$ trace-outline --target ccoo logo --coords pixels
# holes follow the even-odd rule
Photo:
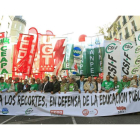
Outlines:
[[[128,50],[133,48],[132,43],[128,43],[124,44],[122,48],[124,51],[128,51]]]
[[[109,44],[106,48],[106,53],[111,53],[119,47],[115,45],[117,44],[114,43]]]
[[[132,68],[131,74],[135,74],[140,70],[138,68],[134,68],[133,70]]]
[[[73,50],[73,55],[76,56],[80,56],[82,53],[82,51],[80,47],[74,47]]]
[[[138,46],[137,48],[136,46],[135,53],[139,53],[140,51],[140,46]]]
[[[32,108],[28,108],[25,112],[25,114],[31,114],[32,111],[33,113],[33,109]]]

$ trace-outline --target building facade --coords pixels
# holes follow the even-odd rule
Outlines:
[[[26,22],[23,18],[22,20],[22,16],[15,16],[13,20],[10,33],[11,41],[11,42],[15,44],[16,42],[17,44],[18,38],[20,33],[24,33],[26,25]]]
[[[140,16],[118,16],[116,20],[115,20],[113,24],[112,24],[107,32],[108,32],[108,37],[112,39],[111,40],[117,39],[121,40],[122,39],[126,40],[135,41],[136,43],[135,34],[134,35],[135,31],[139,31],[140,29]],[[118,25],[117,30],[117,32],[114,31],[113,26],[114,23],[116,23]]]
[[[10,33],[13,19],[14,19],[14,16],[0,16],[0,32],[5,32],[5,36],[8,37],[10,37]]]

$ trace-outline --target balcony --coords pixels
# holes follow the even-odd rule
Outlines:
[[[129,32],[125,35],[125,39],[129,38]]]
[[[134,16],[129,16],[129,21],[130,19]]]
[[[123,22],[123,26],[127,23],[126,20],[127,19],[123,20],[122,24]]]

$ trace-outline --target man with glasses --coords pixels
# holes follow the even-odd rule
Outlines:
[[[4,82],[4,78],[2,77],[0,77],[0,93],[6,92],[8,90],[8,86],[6,82]]]
[[[23,87],[21,92],[24,92],[22,93],[29,91],[30,91],[30,87],[32,87],[28,84],[28,80],[26,78],[24,81]]]
[[[137,76],[135,75],[134,74],[133,79],[130,83],[130,87],[133,87],[138,88],[139,84],[139,81],[137,80]]]
[[[53,94],[60,91],[60,82],[57,81],[59,80],[57,80],[55,75],[52,75],[52,78],[53,82],[52,80],[53,90],[52,89],[51,94]]]

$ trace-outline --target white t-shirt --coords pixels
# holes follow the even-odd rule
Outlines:
[[[102,90],[101,89],[101,83],[98,83],[98,91]]]

